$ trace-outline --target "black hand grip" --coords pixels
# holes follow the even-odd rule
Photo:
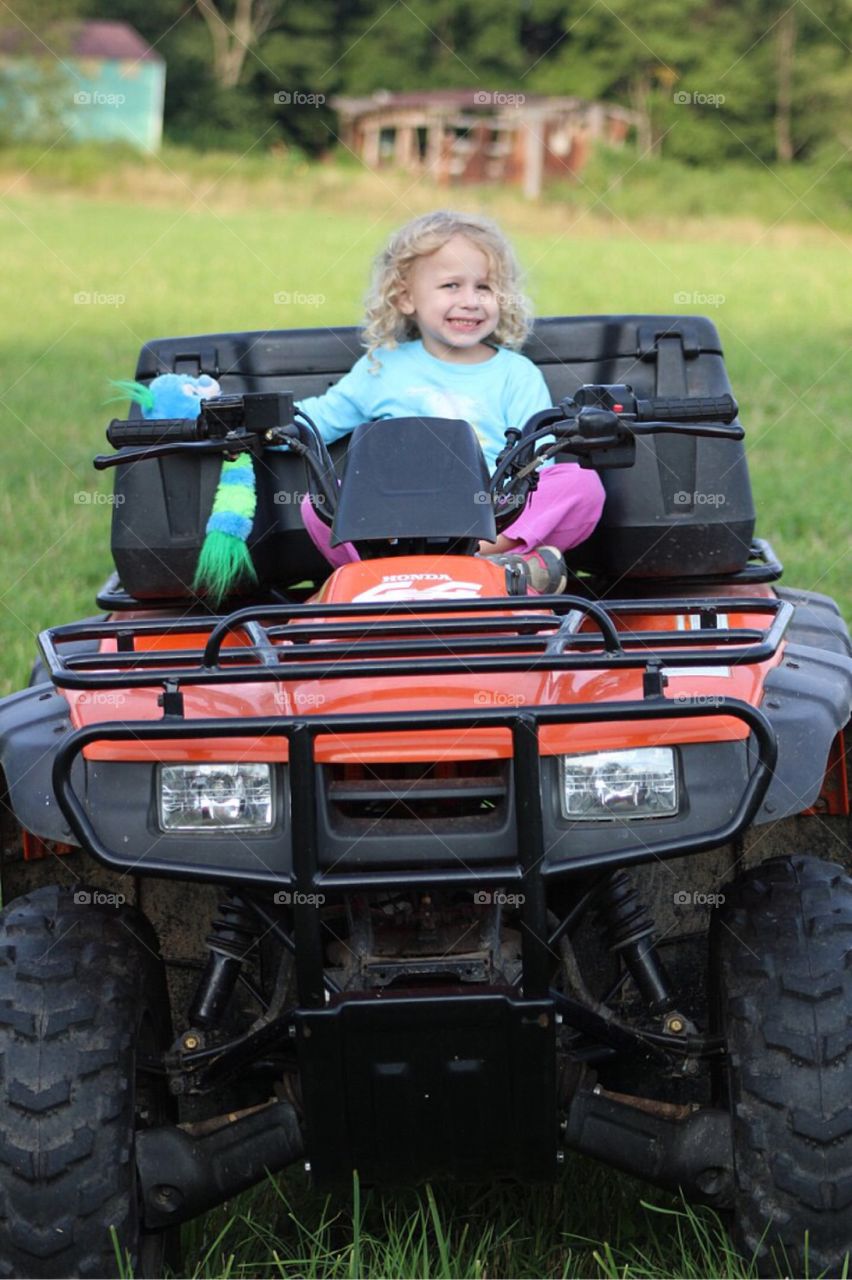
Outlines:
[[[727,394],[717,397],[686,397],[682,398],[662,397],[636,400],[636,416],[638,421],[695,422],[733,422],[738,412],[737,402],[731,395]]]
[[[199,425],[196,420],[186,419],[136,420],[129,421],[114,419],[109,425],[106,433],[109,443],[116,449],[124,447],[137,447],[169,442],[191,442],[199,439]]]

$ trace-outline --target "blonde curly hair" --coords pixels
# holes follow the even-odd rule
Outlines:
[[[489,339],[502,346],[517,348],[522,346],[532,327],[532,307],[520,289],[520,268],[510,244],[498,226],[487,217],[445,210],[440,210],[414,218],[396,232],[374,262],[370,287],[365,302],[365,319],[361,337],[369,355],[374,357],[373,372],[381,366],[373,354],[381,347],[391,348],[420,336],[415,317],[403,314],[398,307],[398,300],[406,285],[409,271],[416,260],[439,250],[456,235],[464,236],[487,256],[500,311],[499,323]]]

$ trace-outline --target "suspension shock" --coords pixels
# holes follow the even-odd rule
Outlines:
[[[676,1001],[672,991],[670,979],[654,945],[654,923],[629,874],[624,870],[617,870],[608,877],[598,903],[598,912],[607,932],[611,950],[620,953],[642,997],[653,1014],[665,1014],[674,1009]]]
[[[220,901],[218,911],[211,924],[211,931],[206,940],[209,951],[208,959],[197,988],[189,1014],[191,1025],[203,1029],[209,1028],[219,1022],[239,977],[242,964],[257,937],[257,919],[242,899],[232,891],[228,891]]]

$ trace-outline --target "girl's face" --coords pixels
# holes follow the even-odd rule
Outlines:
[[[404,289],[397,302],[400,312],[413,317],[419,329],[425,350],[437,358],[458,363],[478,363],[493,357],[494,351],[483,344],[499,324],[499,306],[488,258],[484,252],[463,236],[456,235],[434,253],[418,258],[410,268]]]

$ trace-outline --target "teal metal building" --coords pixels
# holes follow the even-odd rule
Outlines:
[[[39,42],[19,40],[20,33],[0,33],[0,47],[7,77],[17,84],[17,111],[27,118],[26,86],[30,74],[50,56],[51,71],[62,84],[62,125],[72,140],[122,141],[152,153],[161,145],[165,80],[165,61],[133,28],[124,22],[95,20],[66,23],[45,32]],[[34,116],[39,111],[34,99],[32,109]]]
[[[90,21],[81,23],[71,42],[70,74],[74,84],[68,122],[75,139],[126,141],[146,151],[156,151],[161,144],[165,79],[165,61],[129,24],[110,21]]]

